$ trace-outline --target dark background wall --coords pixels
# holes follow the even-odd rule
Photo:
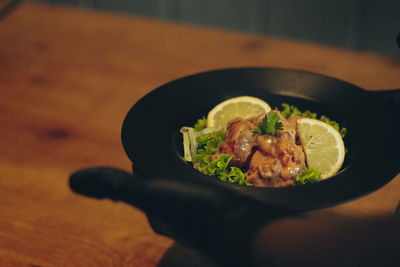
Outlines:
[[[48,3],[74,5],[84,8],[93,8],[185,23],[215,27],[305,41],[314,42],[363,51],[372,51],[400,58],[400,52],[396,44],[396,37],[400,30],[400,0],[264,0],[68,0],[37,0]]]

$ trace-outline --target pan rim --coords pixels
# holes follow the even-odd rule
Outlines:
[[[131,114],[135,112],[135,107],[144,105],[160,92],[164,95],[164,90],[173,88],[177,84],[183,83],[191,79],[200,79],[209,75],[214,75],[218,73],[231,72],[238,72],[243,71],[248,72],[267,71],[290,72],[302,75],[310,75],[307,77],[317,77],[330,80],[340,84],[345,84],[354,91],[358,91],[358,95],[368,91],[354,84],[332,77],[317,73],[301,70],[282,68],[254,67],[236,67],[234,68],[227,68],[211,70],[193,74],[179,78],[164,84],[158,87],[139,100],[129,111],[123,123],[121,136],[123,147],[131,162],[135,163],[138,160],[133,156],[131,146],[129,142],[127,142],[130,119]],[[342,197],[318,203],[317,199],[302,203],[300,205],[289,207],[300,210],[305,210],[335,205],[367,194],[381,187],[392,179],[394,176],[390,179],[386,178],[385,180],[375,184],[375,186],[370,186],[367,188],[362,188],[354,194],[349,194],[347,191],[347,195]],[[139,164],[135,164],[135,170],[150,176],[149,169]],[[235,186],[229,186],[229,190],[233,190],[241,194],[247,195],[249,193],[241,188],[235,188]],[[281,188],[272,188],[275,192],[284,191],[284,192],[293,191],[293,189]],[[311,190],[306,188],[321,187],[320,185],[311,185],[299,191],[303,191],[306,193]],[[329,179],[316,184],[330,183]],[[264,191],[271,191],[271,188],[260,188]],[[195,173],[191,172],[185,172],[186,175],[192,175]],[[286,206],[291,206],[287,203],[277,203]],[[200,173],[200,178],[206,176]],[[271,198],[266,201],[271,203]],[[199,175],[193,175],[195,176],[199,177]],[[174,164],[176,164],[176,158]],[[264,201],[261,198],[260,201]]]

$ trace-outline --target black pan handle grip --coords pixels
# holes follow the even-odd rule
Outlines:
[[[393,125],[395,128],[396,126],[399,131],[400,129],[400,125],[397,123],[399,121],[400,117],[400,89],[394,89],[392,90],[388,90],[372,91],[372,95],[374,98],[373,102],[374,101],[381,102],[384,106],[387,111],[386,112],[392,113],[396,121]]]
[[[399,112],[400,115],[400,89],[391,89],[389,90],[384,90],[374,91],[371,93],[379,98],[383,99],[383,103],[391,105],[394,109],[394,110]],[[396,39],[398,48],[399,48],[400,51],[400,32],[399,32]]]
[[[399,50],[400,48],[400,31],[397,36],[397,43]]]
[[[378,98],[382,98],[385,104],[389,104],[394,106],[396,111],[397,108],[400,112],[400,89],[391,89],[389,90],[385,90],[373,91],[373,93],[372,94],[377,96]],[[400,32],[399,32],[396,39],[398,48],[399,48],[400,51]]]
[[[400,89],[390,89],[392,90],[387,90],[373,91],[373,94],[383,99],[384,103],[392,105],[400,110]]]

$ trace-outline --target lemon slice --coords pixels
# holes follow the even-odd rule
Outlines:
[[[345,155],[345,151],[344,144],[339,132],[337,131],[331,126],[323,122],[314,119],[302,118],[297,121],[297,129],[301,144],[304,147],[308,168],[316,168],[320,173],[320,179],[326,179],[336,174],[342,166]]]
[[[207,127],[221,127],[222,129],[226,129],[227,123],[231,120],[238,117],[245,118],[259,115],[263,114],[267,114],[272,108],[264,101],[256,97],[244,96],[239,97],[231,98],[220,103],[216,106],[208,113],[207,120]]]

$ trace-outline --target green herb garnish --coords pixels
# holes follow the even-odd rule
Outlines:
[[[274,134],[276,130],[282,130],[282,122],[279,121],[279,115],[275,112],[271,112],[268,114],[266,114],[262,121],[256,126],[258,127],[254,129],[254,132],[260,134],[265,134],[272,135]]]

